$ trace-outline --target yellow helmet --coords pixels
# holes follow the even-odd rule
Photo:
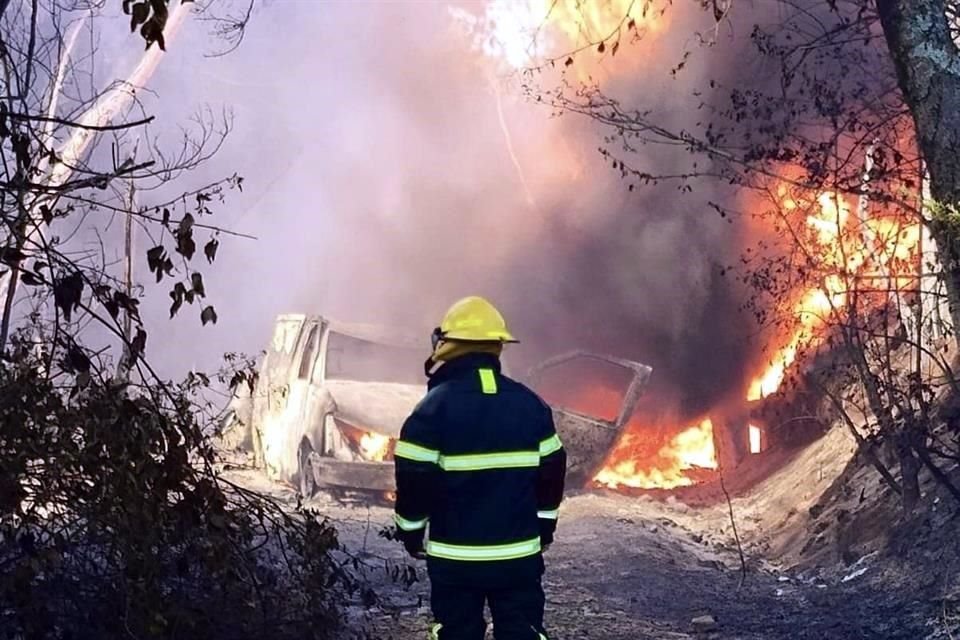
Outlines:
[[[513,343],[517,341],[508,330],[503,315],[488,301],[482,297],[473,296],[460,299],[448,309],[439,327],[435,329],[433,339],[435,349],[439,341],[486,342]]]

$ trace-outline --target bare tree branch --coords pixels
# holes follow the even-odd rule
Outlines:
[[[118,123],[98,124],[78,122],[56,117],[45,116],[33,114],[7,113],[6,116],[13,120],[32,122],[44,122],[61,125],[70,128],[76,128],[102,132],[107,131],[120,131],[139,127],[150,123],[155,120],[155,116],[151,116],[137,120],[129,121]]]

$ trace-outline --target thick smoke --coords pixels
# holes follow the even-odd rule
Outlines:
[[[673,411],[692,418],[730,395],[742,398],[751,322],[737,311],[741,294],[717,267],[737,259],[745,230],[710,212],[706,201],[731,198],[707,182],[685,195],[669,183],[631,191],[596,151],[604,132],[580,117],[552,117],[547,109],[521,99],[508,83],[493,81],[491,62],[461,34],[444,3],[323,4],[275,3],[258,11],[240,50],[224,58],[201,58],[199,52],[211,49],[201,25],[191,27],[164,62],[156,83],[163,117],[174,121],[203,103],[232,105],[236,129],[207,173],[240,173],[246,177],[244,193],[230,196],[221,224],[259,237],[258,242],[224,238],[220,259],[207,284],[222,319],[215,328],[196,329],[196,316],[153,322],[153,346],[181,340],[183,348],[152,351],[166,372],[211,365],[223,350],[255,352],[266,345],[274,317],[281,312],[319,312],[338,318],[382,324],[425,336],[451,301],[470,292],[486,295],[501,305],[523,343],[512,356],[522,365],[564,349],[585,348],[637,359],[655,366],[654,394]],[[604,82],[627,102],[639,98],[665,116],[665,124],[680,128],[702,117],[693,90],[730,73],[729,57],[697,48],[686,69],[675,77],[668,73],[690,43],[687,36],[705,20],[696,10],[675,10],[670,31],[657,35],[654,45],[622,46],[617,58],[604,61]],[[689,166],[680,150],[646,146],[633,161],[654,173]],[[553,75],[537,78],[549,87]]]

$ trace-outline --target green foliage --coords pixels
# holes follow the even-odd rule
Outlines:
[[[73,344],[74,359],[84,359],[82,374],[53,373],[36,354],[36,347],[18,337],[8,358],[0,363],[0,638],[338,638],[338,611],[345,589],[353,585],[330,555],[338,546],[336,531],[315,513],[289,514],[266,499],[221,480],[213,470],[214,453],[204,430],[197,396],[211,381],[196,373],[179,385],[132,386],[100,377],[82,350]],[[234,373],[232,383],[241,384],[245,377]]]

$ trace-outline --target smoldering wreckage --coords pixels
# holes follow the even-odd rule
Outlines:
[[[392,450],[403,422],[427,391],[423,376],[412,364],[422,359],[422,341],[379,326],[342,322],[319,316],[286,313],[276,319],[273,336],[262,360],[253,386],[241,386],[221,424],[222,441],[227,449],[247,451],[252,457],[252,464],[271,479],[291,484],[307,497],[324,487],[384,492],[393,491]],[[640,488],[671,488],[695,483],[683,473],[700,478],[717,467],[716,449],[726,452],[733,467],[749,453],[761,453],[761,429],[738,415],[739,421],[725,420],[723,429],[716,429],[710,419],[672,435],[672,442],[656,453],[674,467],[649,475],[631,470],[632,460],[618,461],[617,444],[629,443],[632,429],[638,428],[637,407],[654,370],[646,364],[609,354],[573,350],[545,359],[518,378],[551,398],[555,425],[569,448],[568,476],[571,486],[586,487],[592,483]],[[612,389],[571,385],[586,375],[616,380]],[[723,438],[724,447],[714,447],[713,438]]]
[[[402,339],[381,327],[346,324],[318,316],[284,315],[277,319],[272,340],[253,387],[246,387],[233,401],[224,426],[227,441],[252,453],[255,467],[263,469],[270,478],[296,485],[306,497],[325,487],[387,492],[394,490],[392,451],[403,422],[426,393],[426,387],[410,366],[423,352],[416,338]],[[568,478],[572,485],[583,485],[595,474],[631,418],[653,369],[646,365],[612,356],[574,351],[543,361],[522,377],[536,386],[537,380],[586,360],[619,369],[628,380],[614,419],[580,413],[561,407],[553,407],[555,425],[568,450]]]

